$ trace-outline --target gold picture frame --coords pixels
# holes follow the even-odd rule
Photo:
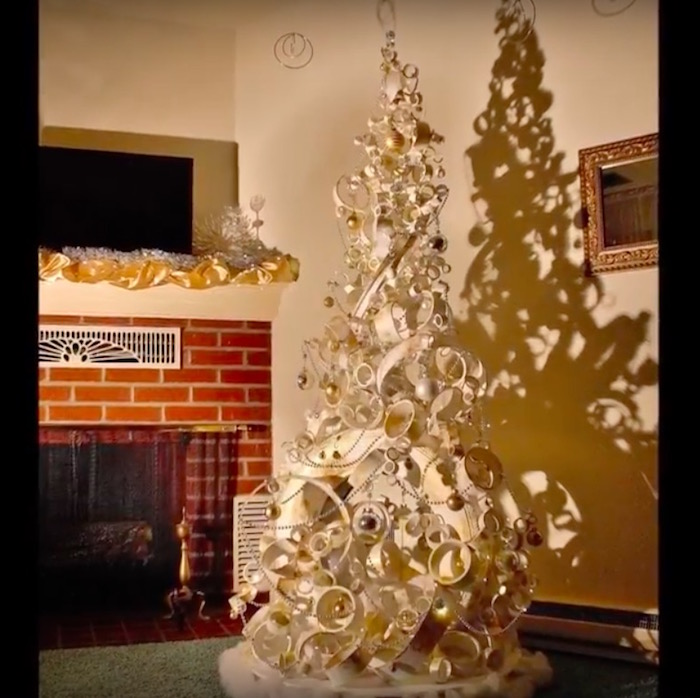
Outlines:
[[[593,274],[658,266],[658,133],[647,135],[579,150],[579,167],[583,221],[584,252],[586,273]]]

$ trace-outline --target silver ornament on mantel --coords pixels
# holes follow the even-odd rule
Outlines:
[[[264,222],[259,215],[265,203],[265,199],[257,194],[250,199],[250,208],[255,214],[254,221],[238,206],[225,206],[220,214],[205,217],[194,225],[193,246],[195,254],[219,257],[239,268],[249,268],[260,264],[281,253],[275,248],[269,248],[260,240],[259,231]]]

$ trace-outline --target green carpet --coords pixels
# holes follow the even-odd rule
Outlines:
[[[225,698],[218,679],[218,656],[236,642],[229,637],[206,640],[93,648],[41,651],[39,659],[40,698]],[[658,694],[658,673],[655,667],[581,656],[548,653],[555,675],[555,684],[537,695],[543,698],[655,698]]]
[[[39,698],[224,698],[225,694],[219,685],[218,656],[236,642],[227,637],[213,639],[163,643],[152,643],[107,647],[41,651],[39,659]]]

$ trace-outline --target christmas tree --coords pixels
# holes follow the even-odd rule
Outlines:
[[[374,696],[435,695],[449,688],[454,696],[500,695],[527,696],[550,677],[545,657],[527,654],[520,648],[515,625],[531,600],[537,581],[530,569],[530,549],[543,541],[534,516],[518,512],[498,456],[490,449],[483,409],[487,373],[479,358],[464,348],[456,337],[445,281],[447,240],[440,230],[439,214],[449,194],[437,148],[443,140],[423,119],[417,67],[398,61],[393,32],[388,32],[382,55],[379,115],[368,122],[369,131],[355,140],[365,155],[361,168],[339,180],[335,188],[336,211],[346,245],[346,272],[332,282],[324,304],[332,313],[321,337],[305,342],[304,366],[297,380],[301,390],[319,390],[320,406],[307,416],[306,426],[288,447],[286,462],[265,485],[271,499],[265,513],[270,523],[244,573],[246,582],[230,602],[232,616],[246,619],[251,607],[260,606],[244,625],[245,642],[221,655],[221,679],[233,696],[312,695],[359,695]],[[255,602],[260,587],[272,590],[269,604]]]

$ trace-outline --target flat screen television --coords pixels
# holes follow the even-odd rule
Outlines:
[[[141,154],[49,146],[39,146],[39,202],[40,216],[39,245],[54,250],[60,250],[65,247],[102,247],[124,252],[142,249],[155,249],[167,252],[191,254],[192,249],[193,205],[193,159],[185,157]]]

